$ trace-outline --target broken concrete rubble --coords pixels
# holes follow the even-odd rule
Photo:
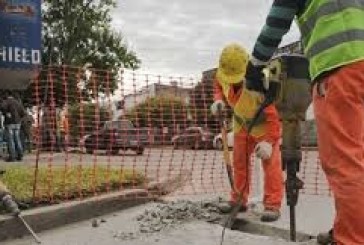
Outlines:
[[[136,221],[138,222],[138,231],[135,233],[120,233],[113,236],[124,240],[127,239],[134,239],[139,236],[136,234],[144,234],[146,235],[173,228],[184,223],[198,220],[213,223],[217,223],[221,220],[222,216],[218,207],[223,200],[220,198],[207,201],[199,201],[195,202],[191,201],[181,200],[165,203],[159,203],[153,208],[147,209],[141,214],[136,217]]]

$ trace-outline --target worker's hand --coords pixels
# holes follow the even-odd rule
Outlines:
[[[246,82],[246,88],[250,90],[256,91],[261,93],[265,93],[266,91],[264,84],[265,77],[264,76],[263,69],[265,66],[260,65],[254,66],[250,60],[247,67],[246,76],[245,74]]]
[[[15,216],[18,216],[20,213],[19,207],[10,194],[6,194],[2,199],[2,202],[5,207],[9,213],[10,213]]]
[[[220,100],[216,100],[211,106],[210,109],[212,114],[216,116],[218,114],[219,110],[222,111],[224,110],[225,106],[225,105],[224,101]]]
[[[272,144],[269,143],[265,141],[262,141],[257,144],[255,148],[255,152],[257,157],[263,159],[261,160],[266,160],[270,158],[272,154],[273,149]]]

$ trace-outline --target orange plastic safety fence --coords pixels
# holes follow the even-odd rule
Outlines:
[[[164,76],[130,71],[109,71],[62,66],[60,67],[43,67],[39,77],[32,82],[33,93],[28,107],[34,118],[32,139],[34,150],[23,159],[26,164],[35,168],[33,198],[37,201],[58,201],[97,195],[107,192],[136,188],[149,190],[150,194],[186,195],[228,193],[230,188],[223,157],[219,120],[210,113],[210,106],[213,102],[213,71],[205,72],[201,78]],[[305,122],[302,127],[303,155],[299,175],[305,183],[302,193],[318,195],[331,195],[319,163],[314,122]],[[252,189],[259,189],[262,173],[255,166],[259,162],[253,157]],[[231,113],[228,109],[225,114],[225,120],[231,122]],[[232,134],[228,133],[228,145],[233,147]]]

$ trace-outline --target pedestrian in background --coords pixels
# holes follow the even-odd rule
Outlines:
[[[25,116],[22,118],[21,123],[21,128],[20,133],[22,144],[25,152],[26,149],[30,154],[32,150],[32,143],[33,141],[32,136],[33,138],[32,131],[32,126],[34,122],[34,119],[32,115],[27,112]]]
[[[22,104],[15,98],[12,95],[8,90],[5,94],[5,98],[1,104],[0,110],[1,110],[4,116],[4,121],[5,135],[8,147],[9,156],[5,161],[11,162],[16,160],[21,161],[23,157],[23,148],[20,137],[20,130],[22,118],[26,115],[25,110]]]
[[[69,140],[70,140],[69,129],[69,122],[68,107],[66,104],[60,113],[60,126],[59,124],[60,130],[60,136],[62,140],[62,144],[61,144],[64,150],[67,151],[70,143]]]

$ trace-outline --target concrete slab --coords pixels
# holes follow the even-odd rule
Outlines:
[[[298,204],[296,207],[296,221],[297,231],[315,236],[320,232],[327,231],[331,228],[333,223],[334,217],[334,207],[333,198],[328,196],[320,196],[304,195],[300,195],[299,198]],[[287,230],[289,230],[289,208],[284,201],[281,211],[282,216],[277,222],[269,223],[265,223],[265,225],[269,225]],[[254,208],[254,212],[257,213],[261,212],[263,208],[261,204],[259,204]]]
[[[219,245],[219,240],[222,230],[221,226],[199,221],[184,223],[176,227],[156,233],[151,234],[135,233],[138,229],[135,217],[144,211],[156,204],[149,204],[141,207],[132,208],[127,210],[98,218],[96,224],[100,225],[96,228],[92,227],[92,221],[81,222],[61,228],[41,233],[40,237],[44,240],[44,244],[58,245],[105,244],[126,244],[141,245],[154,244],[169,245],[172,243],[177,244]],[[334,205],[331,197],[300,195],[299,202],[297,208],[297,230],[300,232],[315,235],[319,232],[328,230],[331,226],[334,214]],[[243,233],[236,231],[227,230],[224,245],[235,244],[240,244],[253,245],[257,244],[274,245],[280,245],[293,244],[281,239]],[[173,201],[180,199],[194,201],[214,199],[220,195],[167,195],[164,200]],[[287,230],[289,229],[289,215],[288,208],[284,203],[282,206],[282,216],[280,220],[267,225]],[[32,239],[28,237],[21,240],[13,240],[2,244],[6,245],[19,245],[32,244]],[[19,223],[17,227],[2,226],[0,222],[0,232],[6,233],[10,230],[15,230],[19,228]],[[259,204],[251,210],[258,214],[262,207]],[[36,218],[31,225],[38,226]],[[155,189],[160,190],[158,182]],[[105,219],[107,222],[100,222],[100,219]],[[63,214],[58,215],[63,216],[67,219],[67,215]],[[308,242],[303,244],[316,244]],[[154,189],[152,184],[151,192]],[[227,198],[228,194],[223,197]],[[83,210],[84,213],[88,211]]]
[[[92,220],[82,222],[61,228],[39,234],[44,245],[97,245],[101,244],[106,245],[115,245],[119,244],[136,245],[150,245],[154,244],[163,245],[185,245],[189,244],[194,245],[219,245],[222,230],[221,226],[198,221],[182,224],[176,227],[156,233],[150,234],[139,233],[134,236],[127,237],[128,232],[134,233],[138,228],[136,217],[142,213],[148,208],[152,208],[154,204],[147,204],[102,217],[104,222],[100,222],[97,228],[92,227]],[[243,233],[236,231],[227,230],[225,236],[224,245],[236,245],[240,244],[249,245],[286,245],[293,244],[283,240]],[[2,243],[4,245],[26,245],[35,244],[31,237]],[[98,221],[102,220],[99,217]]]
[[[149,182],[144,189],[132,189],[109,193],[105,193],[99,196],[79,200],[71,201],[55,205],[42,207],[29,210],[22,212],[22,216],[36,232],[47,230],[72,223],[107,214],[149,202],[157,199],[162,195],[175,191],[181,184],[188,180],[190,173],[189,171],[181,171],[180,173],[170,178],[161,178],[157,181]],[[28,233],[23,224],[17,219],[7,216],[0,216],[0,241],[11,239],[18,238]]]
[[[154,198],[149,196],[147,191],[142,189],[134,189],[108,194],[79,201],[73,201],[51,206],[32,209],[24,212],[22,214],[24,218],[36,232],[37,232],[65,225],[98,216],[124,209],[148,202]],[[17,238],[27,234],[28,232],[19,220],[10,216],[0,216],[0,241]]]
[[[334,206],[333,197],[327,196],[304,195],[300,195],[296,209],[296,220],[297,232],[299,232],[315,236],[320,232],[329,230],[332,226],[334,218]],[[286,200],[284,199],[281,210],[281,218],[277,222],[267,223],[262,223],[255,219],[253,220],[258,223],[279,228],[285,230],[289,230],[289,208],[286,204]],[[198,195],[182,196],[168,196],[163,199],[167,201],[186,200],[196,201],[207,200],[212,200],[221,197],[228,200],[229,195],[227,194],[223,196],[216,194],[214,195]],[[263,209],[263,204],[258,202],[250,209],[254,214],[259,215]],[[251,219],[249,215],[239,214],[238,217]]]

